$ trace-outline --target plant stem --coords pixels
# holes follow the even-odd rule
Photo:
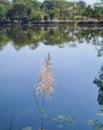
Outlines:
[[[44,107],[45,95],[45,91],[43,91],[43,92],[42,105],[41,118],[41,129],[44,129]]]
[[[40,105],[39,105],[37,97],[35,93],[34,94],[35,101],[36,103],[37,109],[39,113],[40,119],[40,130],[44,130],[44,104],[45,92],[43,92],[42,105],[42,109],[40,111]]]
[[[38,101],[35,93],[34,94],[35,101],[36,103],[37,109],[39,113],[41,119],[41,113]]]
[[[9,130],[12,130],[12,124],[14,115],[13,113],[11,118]]]

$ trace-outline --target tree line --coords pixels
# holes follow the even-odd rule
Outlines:
[[[66,0],[45,0],[42,2],[41,2],[37,0],[11,0],[13,1],[5,0],[0,0],[0,23],[21,23],[25,24],[26,23],[33,23],[57,22],[72,22],[80,20],[84,21],[89,20],[89,21],[93,20],[103,21],[103,0],[100,0],[99,2],[92,4],[94,5],[89,5],[87,4],[83,1],[74,2],[70,2]]]

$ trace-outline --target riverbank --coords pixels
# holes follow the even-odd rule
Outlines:
[[[34,26],[32,25],[37,26],[42,26],[57,25],[63,25],[61,24],[65,25],[69,25],[72,24],[72,25],[76,24],[80,26],[83,25],[103,25],[103,20],[94,19],[90,18],[91,19],[81,20],[55,20],[43,21],[45,20],[39,21],[28,21],[27,19],[17,20],[5,20],[7,19],[0,20],[0,25],[14,25],[12,24],[16,25],[14,24],[21,25],[30,25]]]

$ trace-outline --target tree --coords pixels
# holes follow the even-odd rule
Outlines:
[[[100,2],[96,2],[94,5],[94,15],[97,17],[95,18],[101,19],[99,18],[103,17],[103,0],[100,0]]]
[[[75,17],[76,19],[80,19],[83,18],[86,7],[86,3],[83,1],[79,1],[78,3],[77,1],[75,8],[74,6],[75,12]]]
[[[1,18],[5,17],[7,10],[6,5],[2,3],[0,3],[0,18]]]
[[[92,18],[93,16],[94,11],[92,7],[90,6],[92,5],[87,5],[84,10],[83,12],[83,16],[86,16],[88,18]]]

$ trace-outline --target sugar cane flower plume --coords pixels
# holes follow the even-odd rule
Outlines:
[[[50,52],[45,59],[44,57],[44,61],[42,66],[41,67],[38,79],[38,81],[36,85],[35,90],[36,94],[41,93],[46,95],[44,96],[51,97],[51,95],[54,91],[54,87],[53,89],[55,78],[54,77],[54,73],[52,71],[51,64],[52,66],[51,59]]]

